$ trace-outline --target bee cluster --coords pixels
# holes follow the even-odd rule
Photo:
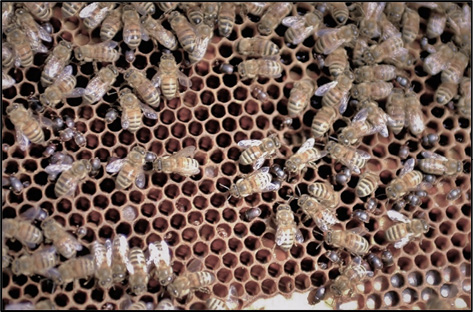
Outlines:
[[[354,299],[360,308],[471,308],[471,181],[471,5],[464,3],[277,3],[179,3],[164,2],[20,3],[2,2],[2,142],[2,236],[3,306],[12,309],[119,309],[239,309],[256,298],[310,291],[308,299],[311,304],[324,300],[337,308]]]

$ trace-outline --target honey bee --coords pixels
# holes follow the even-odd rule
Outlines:
[[[142,39],[146,41],[149,40],[147,33],[143,32],[142,25],[141,27],[140,17],[134,6],[130,5],[125,5],[123,8],[122,18],[123,26],[123,38],[124,42],[128,45],[130,49],[135,50],[140,44]]]
[[[143,166],[145,162],[146,151],[143,147],[135,146],[125,159],[118,159],[109,163],[106,168],[106,172],[113,173],[119,172],[116,181],[116,185],[117,189],[126,189],[135,181],[137,185],[142,184],[146,177],[143,170]]]
[[[52,41],[51,35],[41,26],[36,22],[31,14],[25,9],[22,8],[15,11],[16,19],[17,22],[22,28],[29,41],[28,41],[33,51],[46,53],[48,50],[41,42],[41,40],[48,42]]]
[[[50,268],[54,267],[58,264],[59,260],[56,251],[55,247],[48,247],[41,250],[36,251],[30,255],[24,255],[17,259],[12,262],[12,270],[13,274],[18,275],[22,275],[31,276],[37,274],[41,275],[45,275]]]
[[[80,18],[84,19],[84,24],[87,28],[91,30],[95,28],[103,21],[106,16],[115,6],[117,2],[93,2],[81,10],[79,14]]]
[[[11,76],[7,74],[2,70],[2,90],[7,89],[13,86],[16,82]]]
[[[92,169],[89,160],[79,160],[71,164],[52,164],[46,167],[45,171],[49,174],[57,175],[61,172],[64,172],[57,181],[54,189],[55,193],[58,198],[74,194],[77,188],[78,183],[86,178]]]
[[[384,41],[378,45],[374,45],[367,50],[364,55],[364,59],[365,63],[370,65],[375,63],[379,63],[389,58],[403,57],[408,54],[408,50],[404,46],[404,41],[402,40],[401,33],[399,33],[394,36],[389,37]]]
[[[438,87],[436,91],[435,92],[435,98],[436,102],[443,105],[449,103],[457,94],[458,85],[457,83],[449,82],[442,82]]]
[[[432,11],[427,22],[426,34],[427,38],[431,39],[439,37],[444,31],[446,25],[447,17],[443,12],[440,12]]]
[[[339,106],[339,111],[342,115],[346,110],[347,106],[350,92],[354,78],[354,74],[348,71],[336,77],[336,80],[321,86],[315,91],[315,96],[323,96],[322,101],[322,105],[326,106],[335,107]]]
[[[284,170],[290,173],[295,174],[298,172],[306,170],[306,167],[317,168],[316,164],[315,162],[320,159],[327,155],[327,151],[320,151],[314,147],[315,141],[313,138],[309,138],[299,149],[296,153],[289,158],[286,162]]]
[[[291,12],[292,8],[292,3],[287,3],[282,2],[278,3],[271,3],[267,8],[260,21],[257,26],[259,33],[263,35],[269,35],[279,24],[281,20]]]
[[[158,117],[155,111],[147,105],[140,102],[137,97],[133,94],[129,88],[123,88],[119,93],[119,100],[122,110],[122,116],[121,125],[124,130],[128,130],[133,133],[140,129],[142,125],[142,112],[148,118],[153,119],[157,119]]]
[[[314,94],[317,87],[317,85],[315,81],[309,78],[306,78],[296,82],[290,92],[290,96],[288,102],[288,111],[290,117],[294,118],[302,114],[309,104],[311,96]]]
[[[161,299],[156,307],[156,310],[176,310],[176,308],[173,303],[171,299]]]
[[[256,57],[263,56],[271,56],[279,54],[279,47],[274,43],[267,39],[254,37],[252,38],[243,38],[237,41],[235,45],[236,50],[242,55]]]
[[[168,100],[172,99],[179,96],[179,84],[180,84],[189,88],[192,86],[191,80],[179,70],[178,65],[176,64],[174,56],[170,52],[162,54],[160,61],[158,71],[151,81],[155,86],[160,86],[163,96]]]
[[[346,71],[349,67],[349,65],[347,53],[345,49],[341,47],[340,47],[334,51],[330,54],[329,54],[325,60],[325,66],[328,66],[330,74],[334,77],[337,77]],[[355,69],[355,78],[357,74],[356,70]]]
[[[156,9],[154,3],[150,2],[133,2],[131,3],[140,14],[144,16],[147,15],[153,15],[156,11]]]
[[[124,75],[124,77],[127,82],[138,94],[144,101],[147,104],[153,107],[158,107],[160,102],[160,93],[158,88],[148,79],[147,79],[145,75],[139,71],[135,69],[131,68]]]
[[[277,190],[279,185],[271,182],[272,178],[271,174],[269,172],[269,167],[263,167],[249,175],[245,177],[240,179],[234,184],[233,184],[229,190],[230,195],[234,197],[239,198],[246,197],[254,193],[269,192]]]
[[[357,196],[361,198],[361,197],[365,197],[370,195],[374,193],[378,187],[379,183],[379,175],[375,173],[371,172],[364,172],[360,177],[360,179],[355,189]]]
[[[368,241],[362,236],[356,233],[355,229],[351,230],[330,230],[325,233],[325,237],[324,239],[327,244],[333,246],[337,248],[343,248],[353,255],[358,256],[364,256],[368,251],[370,246]]]
[[[240,156],[239,162],[243,165],[250,165],[254,162],[253,169],[257,170],[264,164],[265,159],[272,158],[277,153],[279,148],[281,147],[281,143],[276,133],[269,136],[269,137],[262,140],[243,140],[238,143],[239,146],[246,149]]]
[[[206,300],[206,309],[211,310],[234,310],[238,309],[239,304],[237,291],[235,286],[231,285],[229,289],[228,297],[224,300],[214,297],[210,298]]]
[[[387,2],[385,11],[387,16],[388,20],[395,24],[399,24],[406,8],[406,6],[404,2]]]
[[[14,65],[17,67],[29,67],[33,64],[33,60],[34,54],[27,37],[25,33],[16,25],[11,25],[4,30],[6,37],[6,41],[10,44],[13,49],[14,53]]]
[[[413,91],[410,90],[405,93],[406,119],[405,123],[409,128],[412,134],[416,136],[420,135],[425,129],[424,121],[424,117],[423,113],[421,109],[421,105],[417,96]]]
[[[95,269],[95,276],[97,279],[99,286],[107,290],[112,286],[113,282],[111,266],[112,256],[112,244],[111,240],[107,239],[104,245],[96,241],[93,242],[91,248],[91,253],[94,257]]]
[[[335,120],[337,116],[337,112],[333,107],[329,106],[322,106],[321,110],[318,110],[313,120],[311,128],[313,137],[317,139],[323,137],[329,130],[331,126]]]
[[[452,176],[461,173],[463,170],[463,162],[458,160],[450,159],[435,153],[428,151],[423,151],[421,155],[425,158],[417,161],[420,169],[424,172],[428,174],[441,175]]]
[[[353,64],[357,66],[361,66],[365,65],[363,55],[364,57],[365,52],[369,49],[368,46],[367,42],[365,38],[358,38],[355,43],[353,50]]]
[[[234,3],[226,2],[222,2],[220,5],[217,22],[220,36],[227,37],[231,34],[235,21],[235,5]]]
[[[75,56],[77,60],[87,62],[116,62],[119,58],[120,55],[117,50],[113,49],[117,46],[117,42],[108,41],[110,42],[105,42],[97,44],[90,44],[78,47],[74,49]]]
[[[144,254],[142,250],[138,247],[133,247],[129,252],[129,256],[128,254],[129,261],[126,265],[129,275],[128,281],[130,286],[131,292],[138,296],[142,294],[147,291],[147,286],[149,279],[148,271],[146,263],[146,259]]]
[[[302,42],[318,30],[319,26],[323,19],[322,14],[318,11],[308,13],[303,16],[293,16],[285,17],[282,21],[283,25],[290,28],[285,32],[285,41],[294,45],[296,45]]]
[[[387,185],[386,190],[386,194],[388,198],[396,200],[400,198],[412,190],[419,186],[422,182],[423,178],[423,174],[419,171],[413,169],[415,164],[415,160],[411,158],[406,161],[403,168],[400,172],[398,177],[393,180]]]
[[[155,268],[154,274],[162,286],[166,286],[170,284],[174,277],[172,268],[171,263],[171,253],[169,247],[165,241],[156,241],[148,245],[149,257],[148,263],[154,264]]]
[[[212,28],[206,24],[202,23],[196,27],[196,46],[193,52],[189,54],[189,59],[191,64],[199,62],[204,57],[213,34]]]
[[[12,261],[12,258],[8,253],[9,250],[5,243],[4,234],[2,230],[2,269],[4,269],[8,267]]]
[[[3,2],[1,3],[2,7],[2,29],[6,29],[8,25],[10,25],[13,19],[14,15],[14,3],[12,2]]]
[[[183,275],[179,276],[168,286],[168,290],[171,295],[175,298],[182,298],[187,295],[196,291],[208,293],[210,292],[206,286],[208,286],[214,283],[216,279],[214,273],[202,271],[202,262],[194,258],[188,265],[187,272]]]
[[[258,86],[254,86],[251,93],[253,97],[259,100],[264,103],[265,103],[269,100],[269,96],[262,88]],[[292,122],[292,119],[291,120]]]
[[[387,4],[383,2],[379,3],[373,2],[366,2],[362,4],[361,11],[364,13],[360,21],[360,34],[365,37],[369,39],[376,38],[381,35],[380,20],[386,5]]]
[[[168,19],[172,29],[175,33],[181,45],[186,52],[191,53],[193,52],[196,46],[196,34],[192,26],[183,15],[176,11],[174,11],[169,14]]]
[[[360,175],[360,169],[366,165],[367,160],[371,158],[369,154],[363,151],[355,149],[349,146],[345,146],[333,141],[329,141],[326,146],[326,150],[330,156],[332,158],[341,163],[347,167],[352,171]]]
[[[44,87],[50,86],[57,77],[64,69],[69,62],[72,50],[71,44],[65,41],[61,41],[54,49],[48,57],[45,62],[45,66],[41,74],[41,82]]]
[[[195,146],[189,146],[176,153],[171,156],[166,156],[157,158],[154,162],[154,169],[158,172],[163,172],[168,174],[175,173],[188,177],[198,174],[200,172],[199,168],[199,164],[196,160],[192,158],[195,152]]]
[[[15,103],[7,107],[6,112],[15,127],[16,133],[16,138],[18,143],[23,151],[25,151],[30,142],[37,144],[43,144],[45,140],[44,134],[41,125],[44,124],[49,126],[53,123],[47,118],[34,116],[31,109],[26,110],[24,106],[17,103]]]
[[[340,197],[338,193],[334,191],[333,187],[327,183],[317,182],[309,185],[308,190],[309,194],[319,201],[321,204],[326,206],[330,208],[334,208],[338,206],[340,202]]]
[[[298,204],[306,215],[302,222],[305,222],[309,219],[313,219],[319,229],[325,232],[329,231],[332,225],[339,223],[338,219],[336,218],[336,214],[333,210],[326,207],[319,203],[318,200],[304,193],[298,200]]]
[[[334,19],[338,25],[343,25],[347,22],[349,15],[349,11],[347,6],[346,3],[340,2],[330,2],[328,7],[331,14]]]
[[[241,2],[240,5],[241,5],[242,13],[245,15],[250,14],[256,16],[261,16],[265,10],[270,4],[271,3],[263,2]]]
[[[395,79],[398,73],[398,71],[396,67],[392,65],[374,65],[372,66],[363,66],[355,69],[354,73],[355,75],[355,79],[357,83],[368,82],[375,82],[380,80],[383,81],[389,81]]]
[[[424,234],[428,232],[430,227],[428,223],[424,220],[420,219],[410,219],[398,212],[394,210],[388,210],[387,214],[390,219],[394,221],[403,222],[394,225],[387,229],[385,233],[386,240],[390,242],[395,242],[393,246],[397,249],[400,249],[414,239],[419,238]]]
[[[6,70],[12,67],[15,61],[15,56],[13,48],[9,43],[3,42],[2,45],[2,71],[5,70]]]
[[[263,77],[278,78],[282,76],[283,67],[279,61],[270,59],[254,59],[241,62],[238,66],[238,71],[240,75],[242,80],[249,79],[254,79],[258,77]]]
[[[53,280],[55,284],[61,285],[65,285],[75,280],[88,278],[94,275],[95,269],[95,264],[92,255],[87,255],[76,258],[70,259],[64,262],[56,269],[54,268],[50,269],[48,274]]]
[[[23,4],[28,11],[37,19],[41,21],[49,21],[52,16],[52,6],[55,6],[47,2],[24,2]]]
[[[454,31],[454,35],[453,39],[458,46],[463,50],[464,50],[465,54],[470,55],[471,51],[471,8],[466,4],[461,9],[452,10],[451,12],[447,12],[447,20],[451,29]]]
[[[398,88],[394,88],[389,96],[387,100],[386,108],[386,112],[390,117],[390,121],[388,125],[394,134],[399,134],[402,130],[405,124],[406,115],[405,106],[405,98],[404,91]]]
[[[201,8],[198,3],[192,2],[188,3],[180,3],[181,8],[185,11],[187,17],[191,23],[195,26],[203,22],[204,19],[203,12]]]
[[[330,288],[334,295],[340,297],[351,297],[353,294],[358,284],[360,283],[368,277],[372,277],[374,274],[373,272],[369,271],[363,266],[361,262],[361,258],[357,257],[352,260],[352,262],[347,266],[339,268],[340,274],[331,285]]]
[[[12,303],[5,305],[5,310],[56,310],[56,307],[52,301],[48,299],[37,302],[38,303],[34,304],[30,302],[14,303]]]
[[[327,55],[330,54],[338,48],[350,42],[355,40],[358,36],[359,32],[357,27],[353,24],[344,26],[340,28],[325,28],[318,31],[317,34],[319,37],[315,44],[315,49],[316,53]]]
[[[10,219],[2,219],[2,233],[4,238],[8,239],[13,238],[19,241],[24,245],[30,248],[35,248],[37,244],[41,243],[43,239],[43,234],[39,229],[32,225],[30,221],[26,220]]]
[[[128,254],[129,250],[128,243],[126,238],[123,234],[119,234],[113,239],[112,246],[112,259],[111,264],[113,283],[121,283],[125,279],[127,271],[126,264],[128,261]]]
[[[104,42],[111,40],[112,40],[122,27],[123,26],[122,19],[122,13],[121,8],[119,8],[109,12],[107,16],[104,19],[101,25],[100,34],[101,41]]]
[[[117,68],[113,65],[109,65],[106,67],[102,68],[94,78],[90,80],[84,92],[83,98],[85,102],[89,104],[93,104],[102,99],[103,96],[110,90],[112,86],[115,82],[118,72]]]
[[[83,247],[78,240],[64,229],[64,227],[53,218],[49,217],[42,222],[41,226],[44,235],[47,241],[51,241],[56,248],[58,253],[68,259],[76,257],[76,251],[81,251]]]
[[[211,27],[213,29],[216,22],[217,17],[219,9],[220,3],[214,2],[205,2],[201,3],[201,5],[202,10],[204,19],[203,18],[204,23]]]
[[[64,69],[55,79],[52,85],[48,86],[44,92],[39,98],[40,103],[51,107],[55,107],[59,103],[65,98],[69,98],[80,97],[84,95],[85,89],[81,88],[74,88],[77,82],[75,77],[72,73],[72,67],[69,65],[64,68]]]
[[[427,73],[431,75],[435,75],[444,70],[449,66],[452,59],[455,55],[456,48],[448,44],[442,44],[435,53],[431,54],[425,58],[423,68]]]
[[[458,101],[457,105],[457,109],[460,115],[466,118],[471,118],[471,82],[470,78],[466,77],[463,77],[460,82],[460,84],[459,91],[461,96]]]
[[[372,82],[364,82],[359,84],[352,87],[351,92],[352,97],[361,101],[370,99],[373,100],[380,100],[385,98],[390,95],[393,88],[393,84],[389,82],[382,81],[378,81]]]
[[[141,22],[145,30],[152,39],[157,41],[166,48],[172,51],[176,50],[178,46],[178,42],[176,38],[172,32],[168,30],[163,27],[161,22],[152,18],[149,14],[141,18]]]
[[[454,56],[449,64],[449,66],[444,69],[441,74],[441,78],[442,82],[449,82],[454,83],[457,85],[459,84],[464,72],[467,67],[469,63],[469,57],[465,53],[461,52],[455,52]]]
[[[61,9],[62,13],[62,16],[65,18],[69,18],[76,15],[83,7],[85,4],[85,2],[63,2]]]
[[[406,44],[413,42],[415,40],[419,33],[420,27],[420,17],[417,11],[411,9],[407,7],[406,6],[402,19],[402,38]]]

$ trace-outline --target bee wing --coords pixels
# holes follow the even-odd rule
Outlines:
[[[161,85],[161,79],[159,69],[158,71],[152,79],[151,81],[153,85],[157,88]]]
[[[181,71],[177,70],[178,80],[180,84],[188,88],[190,88],[192,85],[192,83],[190,79],[184,74]]]
[[[130,125],[130,121],[127,110],[124,110],[121,117],[121,123],[122,127],[124,130],[128,129]]]
[[[368,116],[368,110],[367,108],[363,108],[356,114],[352,120],[352,123],[359,122],[364,122]]]
[[[49,164],[45,169],[46,173],[53,175],[55,175],[71,168],[72,168],[72,164]]]
[[[400,240],[395,243],[394,246],[397,249],[399,249],[403,247],[407,244],[409,243],[411,236],[411,234],[409,234],[407,235]]]
[[[138,174],[136,178],[135,183],[138,188],[143,189],[145,185],[146,181],[146,176],[144,171],[142,169]]]
[[[140,30],[141,28],[141,34],[142,40],[147,41],[151,40],[150,39],[149,34],[142,24],[141,25]]]
[[[281,184],[272,183],[268,183],[270,184],[266,185],[262,191],[263,192],[268,192],[277,191],[279,189],[280,185]]]
[[[386,124],[380,124],[376,126],[375,125],[376,132],[379,132],[381,136],[388,138],[387,137],[389,136],[389,132]]]
[[[3,80],[2,78],[2,88],[9,88],[15,84],[16,82],[10,75],[6,75],[6,80]]]
[[[254,146],[258,146],[262,144],[262,141],[260,140],[242,140],[238,142],[238,145],[243,148],[248,148]]]
[[[302,244],[304,241],[304,239],[302,233],[299,228],[294,228],[295,238],[297,242]]]
[[[160,260],[161,259],[168,265],[172,264],[171,263],[171,257],[169,247],[167,243],[163,240],[161,243],[162,248],[161,250],[157,248],[155,244],[151,244],[148,246],[149,252],[149,261],[156,262]]]
[[[448,160],[447,158],[438,154],[434,153],[430,151],[424,151],[421,153],[424,158],[428,158],[441,160],[445,161]]]
[[[35,307],[33,303],[29,302],[25,302],[21,303],[12,303],[5,305],[5,310],[35,310]]]
[[[315,139],[313,138],[308,138],[304,143],[298,150],[296,153],[297,154],[303,153],[304,152],[309,149],[313,148],[313,147],[315,143]]]
[[[98,6],[99,4],[98,2],[94,2],[88,5],[80,11],[79,16],[79,17],[83,18],[83,19],[91,16],[91,15],[95,10]]]
[[[281,226],[278,226],[276,233],[275,240],[276,244],[279,246],[281,246],[284,242],[285,236]]]
[[[332,81],[332,82],[325,84],[321,86],[315,91],[315,95],[318,96],[322,96],[326,94],[327,92],[338,84],[338,81]]]
[[[16,131],[15,136],[16,134],[16,139],[19,145],[21,150],[26,151],[28,146],[30,142],[27,136],[17,127],[16,126]]]
[[[391,57],[396,58],[400,58],[404,57],[409,53],[408,50],[409,49],[403,48],[398,48],[398,49],[394,51],[391,55]]]
[[[120,170],[123,166],[125,164],[126,158],[124,159],[118,159],[111,162],[106,166],[106,171],[109,173],[116,173],[120,171]]]
[[[269,167],[264,167],[260,169],[259,172],[268,173],[269,171]],[[256,173],[257,172],[253,173],[256,174]]]
[[[108,238],[105,242],[106,254],[106,258],[107,264],[110,268],[112,261],[112,252],[113,254],[112,241],[109,239]]]
[[[365,159],[370,159],[371,157],[372,156],[368,153],[362,150],[357,149],[356,152],[360,158]]]
[[[63,70],[58,76],[56,80],[66,78],[64,77],[68,76],[72,75],[73,71],[73,69],[71,65],[67,65],[69,66],[65,66]]]
[[[347,106],[349,98],[349,97],[348,93],[345,93],[342,98],[340,104],[339,111],[342,115],[346,110]]]
[[[412,132],[419,133],[423,132],[425,128],[421,112],[415,112],[407,115],[406,117],[407,124],[410,128]]]
[[[413,170],[415,163],[415,161],[412,157],[405,162],[404,166],[401,170],[399,174],[399,177],[401,177],[408,173],[409,172]]]
[[[263,157],[258,158],[254,165],[253,164],[253,169],[256,170],[258,170],[263,164],[265,160],[265,157],[264,156],[268,153],[265,153],[261,156]]]
[[[334,28],[324,28],[319,30],[318,30],[316,34],[319,37],[321,37],[328,34],[338,31],[338,29]]]
[[[149,106],[145,104],[140,102],[140,107],[143,113],[147,118],[155,120],[158,119],[158,116],[156,112]]]
[[[187,267],[187,270],[190,272],[197,272],[201,271],[203,266],[201,261],[199,259],[195,258],[194,259],[190,261]]]
[[[83,88],[75,88],[70,92],[66,94],[66,98],[73,98],[82,97],[85,93],[85,89]]]
[[[282,24],[287,27],[291,27],[298,28],[303,27],[305,22],[305,17],[303,16],[290,16],[288,17],[287,17],[282,20]]]
[[[171,158],[176,158],[183,157],[187,158],[188,157],[193,157],[195,153],[195,146],[189,146],[177,152],[172,155]]]
[[[388,216],[391,220],[405,223],[409,223],[409,219],[404,215],[395,210],[388,210],[387,213]]]

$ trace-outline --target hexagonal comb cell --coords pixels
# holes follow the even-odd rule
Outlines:
[[[333,4],[313,3],[293,3],[285,15],[255,3],[233,3],[235,18],[227,37],[222,36],[222,24],[225,6],[219,3],[198,4],[197,9],[218,9],[215,18],[207,12],[199,27],[215,21],[207,47],[198,62],[180,31],[175,29],[170,19],[177,11],[185,16],[191,8],[181,3],[134,3],[140,18],[143,14],[162,25],[162,33],[178,34],[176,50],[150,33],[151,40],[144,40],[132,49],[121,27],[105,46],[118,46],[114,60],[89,61],[73,50],[102,42],[103,26],[88,28],[93,18],[83,19],[89,9],[104,5],[89,3],[86,11],[67,17],[71,3],[2,5],[2,16],[25,31],[19,9],[33,13],[34,24],[51,31],[49,36],[42,30],[29,66],[8,64],[9,48],[17,49],[4,26],[1,71],[15,81],[13,85],[2,90],[2,221],[18,218],[31,207],[40,207],[84,246],[76,252],[79,257],[90,255],[92,241],[104,242],[124,234],[130,247],[146,248],[151,242],[165,241],[171,250],[173,273],[183,277],[192,259],[201,259],[203,270],[214,273],[216,282],[208,287],[211,293],[197,292],[191,298],[171,301],[179,309],[206,309],[206,299],[215,298],[225,301],[235,291],[245,307],[257,299],[308,291],[330,284],[343,273],[340,263],[329,261],[326,251],[337,251],[315,218],[300,207],[297,199],[315,182],[331,184],[340,202],[332,209],[339,222],[331,227],[335,231],[358,231],[370,244],[370,253],[380,258],[384,266],[357,287],[353,299],[360,309],[428,309],[439,297],[447,307],[471,307],[471,278],[461,278],[471,275],[471,101],[467,87],[472,65],[461,65],[462,53],[471,53],[461,41],[472,37],[470,27],[463,29],[462,15],[472,4],[389,3],[379,8],[383,28],[369,40],[365,30],[370,3]],[[417,135],[412,120],[395,134],[389,121],[387,137],[375,132],[358,139],[349,153],[337,158],[331,153],[282,181],[279,191],[259,193],[241,198],[229,195],[227,187],[253,172],[253,167],[241,164],[241,140],[261,140],[275,133],[283,146],[261,166],[279,165],[283,169],[315,130],[317,118],[334,94],[320,96],[332,81],[338,81],[335,91],[343,87],[338,77],[348,69],[355,74],[346,111],[341,114],[337,103],[331,119],[326,132],[315,140],[314,147],[321,152],[331,141],[343,144],[342,138],[364,102],[353,90],[360,90],[359,70],[371,70],[373,86],[366,100],[376,99],[379,74],[369,63],[379,50],[389,38],[403,38],[400,54],[415,61],[408,64],[394,57],[384,57],[376,65],[395,66],[395,77],[389,80],[394,89],[388,96],[375,101],[384,112],[393,109],[393,95],[398,91],[405,96],[413,93],[425,130]],[[59,309],[119,309],[128,297],[135,304],[141,301],[156,307],[172,295],[152,276],[143,295],[135,297],[126,282],[105,290],[96,285],[95,278],[82,278],[77,283],[56,287],[51,280],[38,276],[14,275],[9,268],[3,269],[3,306],[29,301],[37,308],[49,300]],[[109,65],[116,66],[117,76],[98,101],[90,105],[85,99],[64,94],[54,108],[43,104],[48,85],[43,84],[46,59],[61,42],[72,44],[71,69],[77,88],[85,88]],[[150,152],[146,157],[166,158],[193,145],[200,172],[190,177],[156,171],[150,159],[144,161],[144,181],[120,189],[116,177],[105,168],[113,159],[125,159],[136,145]],[[141,103],[150,99],[131,83],[126,71],[133,68],[149,81],[162,71],[162,58],[171,54],[177,63],[175,97],[164,97],[165,82],[161,81],[160,103],[138,110],[137,130],[131,129],[135,121],[121,104],[123,89],[129,88]],[[263,58],[241,54],[242,40],[255,37],[280,52],[265,59],[282,73],[271,78],[263,76],[242,80],[245,63]],[[100,166],[78,182],[75,194],[59,197],[54,190],[64,172],[55,176],[46,169],[51,163],[62,164],[82,159],[97,160]],[[22,105],[36,117],[51,118],[52,125],[43,124],[44,143],[33,142],[24,149],[15,133],[19,127],[10,110],[15,105]],[[415,170],[422,170],[424,182],[401,201],[386,198],[388,186],[409,158],[416,159]],[[394,209],[409,219],[426,220],[430,229],[398,249],[387,236],[391,225],[403,230],[403,222],[389,220],[387,212]],[[279,204],[288,203],[304,241],[297,241],[286,251],[279,247],[275,216]],[[340,44],[348,59],[334,60],[336,49],[327,54],[330,36],[342,37],[340,30],[358,26],[358,38]],[[302,95],[306,100],[300,113],[290,115],[297,87],[306,79],[315,82],[314,90]],[[379,186],[369,197],[359,198],[356,193],[366,171],[379,176]],[[461,170],[446,176],[447,165],[420,165],[433,160],[432,153],[463,164]],[[453,46],[455,58],[439,62],[451,64],[435,74],[431,56]],[[6,251],[13,260],[32,252],[18,240],[6,239]],[[305,31],[295,29],[316,12],[320,24],[303,38],[291,38]],[[356,150],[371,157],[357,174],[349,157]],[[124,11],[123,2],[103,11],[106,19]],[[355,125],[367,127],[382,119],[371,116]],[[352,263],[354,256],[342,250],[342,265]],[[354,217],[362,211],[368,214],[366,223]],[[436,29],[436,18],[445,20],[443,29]],[[447,81],[459,78],[458,84],[449,89]],[[276,17],[268,35],[263,28]],[[369,50],[360,52],[361,41],[370,46]],[[377,201],[373,208],[368,203],[370,196]],[[334,65],[344,67],[334,76]],[[30,226],[41,229],[41,219]],[[451,99],[440,105],[442,95]],[[9,78],[1,76],[4,88]],[[20,50],[20,58],[30,55]],[[278,179],[272,170],[272,182]],[[326,32],[329,27],[340,32]]]

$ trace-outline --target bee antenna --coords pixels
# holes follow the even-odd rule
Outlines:
[[[226,186],[220,183],[219,184],[219,185],[227,190],[228,190],[230,189]]]
[[[328,137],[338,142],[339,140],[336,138],[332,136],[330,136]]]

